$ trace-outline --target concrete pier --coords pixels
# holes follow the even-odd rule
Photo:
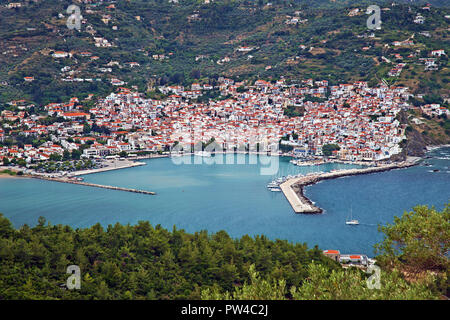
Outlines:
[[[367,174],[386,171],[396,169],[409,167],[416,164],[413,162],[403,162],[401,163],[396,163],[360,169],[348,169],[316,174],[312,174],[297,178],[291,179],[280,185],[280,188],[291,205],[295,213],[301,213],[312,214],[323,213],[322,209],[314,205],[309,199],[304,196],[303,189],[305,186],[314,184],[322,180],[332,179],[347,176]]]
[[[143,162],[139,162],[131,160],[105,160],[107,161],[103,161],[103,163],[104,167],[100,168],[82,170],[76,171],[71,173],[71,176],[76,176],[92,174],[96,173],[109,171],[134,167],[141,166],[147,164]]]
[[[151,195],[156,195],[156,193],[155,192],[136,189],[120,187],[104,185],[90,183],[64,178],[54,178],[38,176],[32,176],[30,177],[44,180],[57,182],[74,184],[92,187],[102,188],[106,189],[122,191],[137,193]]]
[[[289,180],[281,184],[280,187],[286,198],[292,207],[295,213],[320,213],[323,211],[319,208],[314,206],[310,200],[303,196],[303,188],[299,186],[306,182],[307,177],[301,177],[299,178],[289,179]]]

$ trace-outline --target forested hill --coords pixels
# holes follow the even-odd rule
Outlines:
[[[179,0],[177,4],[166,0],[132,1],[40,0],[19,2],[21,7],[7,7],[8,1],[1,0],[0,5],[0,105],[15,99],[26,99],[38,104],[67,101],[73,95],[83,99],[90,93],[103,95],[113,90],[111,79],[123,80],[127,86],[136,85],[143,91],[152,91],[155,85],[168,83],[189,85],[194,82],[211,82],[221,75],[239,80],[260,78],[272,81],[281,77],[294,80],[308,78],[329,80],[331,84],[365,79],[375,86],[382,78],[394,85],[408,85],[415,93],[448,95],[449,65],[447,54],[436,58],[436,67],[426,71],[423,58],[431,58],[431,51],[441,49],[450,52],[448,25],[450,10],[445,1],[430,1],[432,6],[424,6],[421,1],[393,3],[380,1],[276,0],[215,0],[208,4],[203,0]],[[380,3],[382,26],[380,30],[369,30],[366,25],[368,4]],[[80,7],[82,16],[81,31],[66,27],[68,15],[65,10],[73,2]],[[406,64],[398,76],[390,76],[389,71],[397,67],[398,63]],[[67,57],[55,55],[58,50],[68,53]],[[414,22],[419,15],[424,19],[423,24]],[[26,81],[24,77],[32,77],[33,81]]]
[[[134,226],[114,225],[105,230],[98,224],[90,228],[74,230],[67,226],[48,226],[42,217],[36,227],[32,228],[25,226],[18,230],[12,228],[9,221],[0,215],[0,299],[35,299],[39,298],[88,299],[92,298],[107,299],[145,298],[150,299],[200,299],[201,289],[217,287],[223,290],[231,290],[236,285],[241,285],[248,280],[248,270],[251,263],[265,277],[270,275],[278,279],[283,277],[289,285],[298,286],[307,275],[307,266],[313,261],[332,270],[337,270],[339,265],[323,255],[317,248],[309,250],[305,244],[291,244],[286,241],[270,241],[265,236],[253,238],[245,236],[238,240],[233,240],[224,232],[219,232],[211,236],[204,232],[189,234],[174,228],[172,232],[158,226],[153,227],[147,222],[141,222]],[[64,290],[67,277],[66,267],[73,264],[80,266],[83,274],[81,291]]]
[[[175,228],[170,232],[159,225],[152,227],[149,222],[140,222],[135,225],[109,225],[105,230],[99,223],[89,228],[75,230],[68,226],[47,224],[44,217],[40,217],[35,227],[24,225],[14,230],[9,220],[0,215],[0,300],[21,299],[246,299],[435,299],[448,293],[448,234],[450,219],[450,203],[441,212],[420,205],[396,220],[393,225],[388,225],[380,229],[385,235],[384,241],[377,245],[377,263],[382,267],[380,289],[376,290],[370,289],[365,280],[370,276],[356,268],[343,269],[338,263],[322,254],[318,248],[308,249],[306,244],[294,244],[281,240],[270,240],[263,236],[250,237],[246,236],[233,240],[224,230],[210,235],[205,231],[190,234]],[[67,288],[67,268],[70,264],[80,267],[80,289]]]

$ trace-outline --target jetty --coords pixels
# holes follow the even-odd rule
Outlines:
[[[388,164],[373,167],[357,169],[350,169],[340,170],[323,173],[312,174],[288,180],[280,185],[281,190],[292,207],[295,213],[314,214],[318,214],[323,212],[323,210],[315,205],[312,201],[305,197],[303,190],[305,186],[311,185],[323,180],[339,178],[340,177],[367,174],[386,171],[394,169],[399,169],[409,167],[415,165],[415,162],[408,162]]]
[[[99,168],[89,169],[76,171],[71,173],[71,176],[76,176],[92,174],[96,173],[109,171],[134,167],[146,165],[146,163],[145,162],[141,162],[129,160],[105,160],[107,161],[103,161],[103,167]]]
[[[156,193],[151,191],[141,190],[137,189],[120,187],[105,185],[95,184],[76,180],[68,178],[56,178],[34,175],[33,174],[32,178],[56,182],[75,184],[84,186],[101,188],[113,190],[123,191],[143,194],[150,195],[156,195]]]

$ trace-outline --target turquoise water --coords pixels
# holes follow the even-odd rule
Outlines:
[[[282,193],[267,191],[266,184],[274,178],[260,174],[261,165],[251,164],[232,165],[212,164],[175,165],[169,158],[146,160],[145,166],[94,174],[85,176],[85,181],[89,182],[156,191],[158,196],[153,196],[31,179],[0,179],[0,211],[17,227],[24,224],[35,225],[39,216],[44,216],[53,224],[67,224],[73,227],[87,227],[99,222],[105,226],[118,222],[134,224],[141,220],[147,220],[154,225],[159,224],[169,229],[174,225],[189,232],[193,232],[206,229],[210,232],[225,230],[232,236],[264,234],[270,238],[286,239],[292,242],[305,242],[311,247],[317,244],[321,249],[337,249],[347,253],[365,253],[373,256],[373,245],[383,237],[377,232],[377,225],[392,222],[394,217],[418,204],[434,205],[441,210],[450,197],[450,147],[431,152],[432,159],[425,159],[434,167],[420,166],[380,173],[327,180],[306,188],[305,194],[326,212],[321,215],[296,215]],[[312,167],[297,167],[289,163],[289,158],[281,158],[277,176],[354,167],[354,165],[330,164]],[[349,226],[344,223],[350,211],[360,222],[360,226]],[[441,172],[430,172],[437,168]]]

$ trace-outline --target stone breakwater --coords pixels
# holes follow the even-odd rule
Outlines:
[[[401,163],[397,163],[359,169],[348,169],[316,174],[312,174],[289,180],[280,185],[280,188],[291,205],[295,213],[315,214],[322,213],[322,209],[314,205],[314,203],[305,196],[303,190],[305,186],[311,185],[323,180],[339,178],[340,177],[373,173],[409,167],[416,164],[413,162],[403,162]]]
[[[96,184],[85,182],[64,178],[54,178],[38,176],[30,176],[33,178],[44,180],[57,182],[74,184],[92,187],[102,188],[106,189],[122,191],[137,193],[151,195],[156,195],[156,193],[151,191],[142,190],[129,188],[120,187],[105,185]]]

